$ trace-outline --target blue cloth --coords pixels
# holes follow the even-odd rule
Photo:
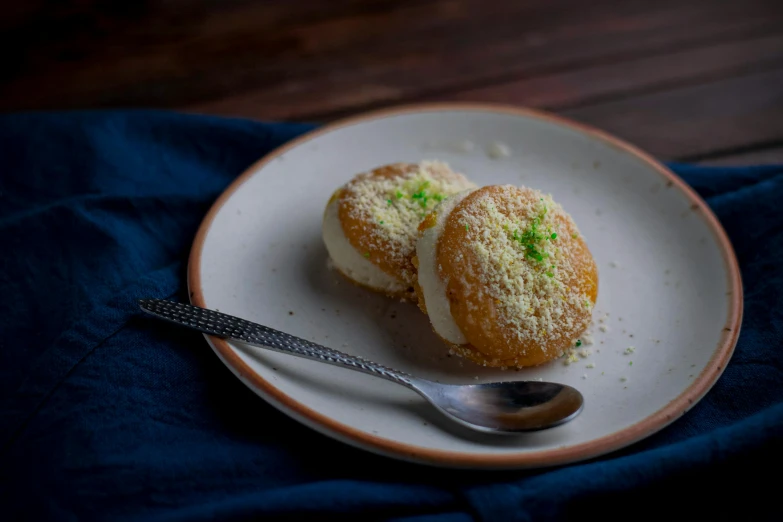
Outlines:
[[[426,522],[616,519],[647,517],[760,520],[781,518],[783,510],[775,492],[783,459],[783,320],[780,305],[783,292],[783,167],[710,168],[674,164],[674,169],[704,196],[724,224],[736,248],[746,288],[745,320],[736,353],[716,386],[695,408],[665,430],[625,450],[585,463],[533,472],[473,472],[428,468],[371,455],[317,434],[274,410],[242,385],[211,353],[201,335],[138,316],[135,299],[152,296],[186,301],[185,268],[190,244],[201,218],[224,187],[256,158],[310,127],[145,111],[8,115],[0,117],[0,431],[2,446],[0,457],[1,520],[53,520],[387,520]]]

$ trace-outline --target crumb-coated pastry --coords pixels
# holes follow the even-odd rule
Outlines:
[[[449,196],[475,186],[462,175],[454,172],[445,163],[426,161],[418,164],[404,163],[390,164],[356,176],[333,194],[325,210],[322,231],[325,244],[334,267],[354,283],[394,297],[416,300],[414,288],[416,273],[412,263],[420,221],[437,203]]]
[[[589,324],[598,289],[597,267],[584,240],[572,219],[551,197],[533,189],[503,185],[465,191],[446,200],[422,221],[417,246],[418,283],[419,305],[428,313],[434,330],[456,353],[482,365],[498,367],[521,367],[541,364],[560,356],[570,347]]]

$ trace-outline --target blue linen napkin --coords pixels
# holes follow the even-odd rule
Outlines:
[[[745,285],[745,320],[736,353],[716,386],[694,409],[663,431],[627,449],[589,462],[540,471],[484,472],[434,469],[371,455],[317,434],[279,413],[243,386],[214,356],[199,334],[138,316],[136,298],[157,297],[186,301],[185,270],[189,246],[201,219],[217,195],[242,170],[272,148],[311,128],[305,125],[263,123],[153,111],[5,115],[0,118],[0,491],[0,520],[404,520],[410,522],[619,519],[650,517],[754,520],[783,518],[774,468],[770,479],[760,471],[783,463],[783,273],[783,166],[720,168],[675,165],[671,166],[704,197],[721,220],[735,246]]]

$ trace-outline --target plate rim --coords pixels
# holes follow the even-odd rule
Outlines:
[[[358,123],[393,116],[426,112],[470,111],[498,113],[541,120],[571,129],[634,156],[651,167],[680,190],[700,211],[708,227],[716,237],[727,272],[731,294],[723,335],[705,368],[680,394],[660,409],[636,423],[604,436],[575,445],[538,451],[492,455],[433,449],[395,441],[365,432],[337,421],[295,400],[253,371],[223,339],[206,335],[207,340],[222,362],[249,387],[268,402],[296,420],[333,438],[383,455],[435,466],[498,469],[518,469],[561,465],[594,458],[631,445],[663,429],[685,413],[711,389],[723,372],[734,351],[739,336],[744,307],[741,274],[733,247],[724,229],[704,200],[674,172],[646,152],[600,129],[541,110],[502,104],[461,102],[430,102],[400,105],[368,111],[334,121],[299,136],[277,147],[246,168],[217,198],[204,217],[193,240],[187,266],[187,282],[191,304],[206,307],[200,278],[203,247],[213,221],[227,201],[254,173],[282,154],[319,136]]]

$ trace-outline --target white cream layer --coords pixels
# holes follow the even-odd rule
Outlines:
[[[326,208],[322,228],[322,234],[325,245],[332,261],[339,270],[354,281],[374,289],[389,293],[398,293],[406,289],[405,285],[392,276],[383,271],[352,246],[345,234],[339,218],[339,199],[335,198]]]
[[[456,206],[460,202],[475,189],[470,189],[447,198],[434,209],[437,217],[435,226],[424,230],[417,242],[416,251],[419,263],[418,270],[418,282],[423,294],[428,316],[436,333],[448,342],[458,345],[467,344],[467,340],[452,316],[445,282],[440,278],[437,261],[437,248],[440,237],[444,229],[446,220]]]

